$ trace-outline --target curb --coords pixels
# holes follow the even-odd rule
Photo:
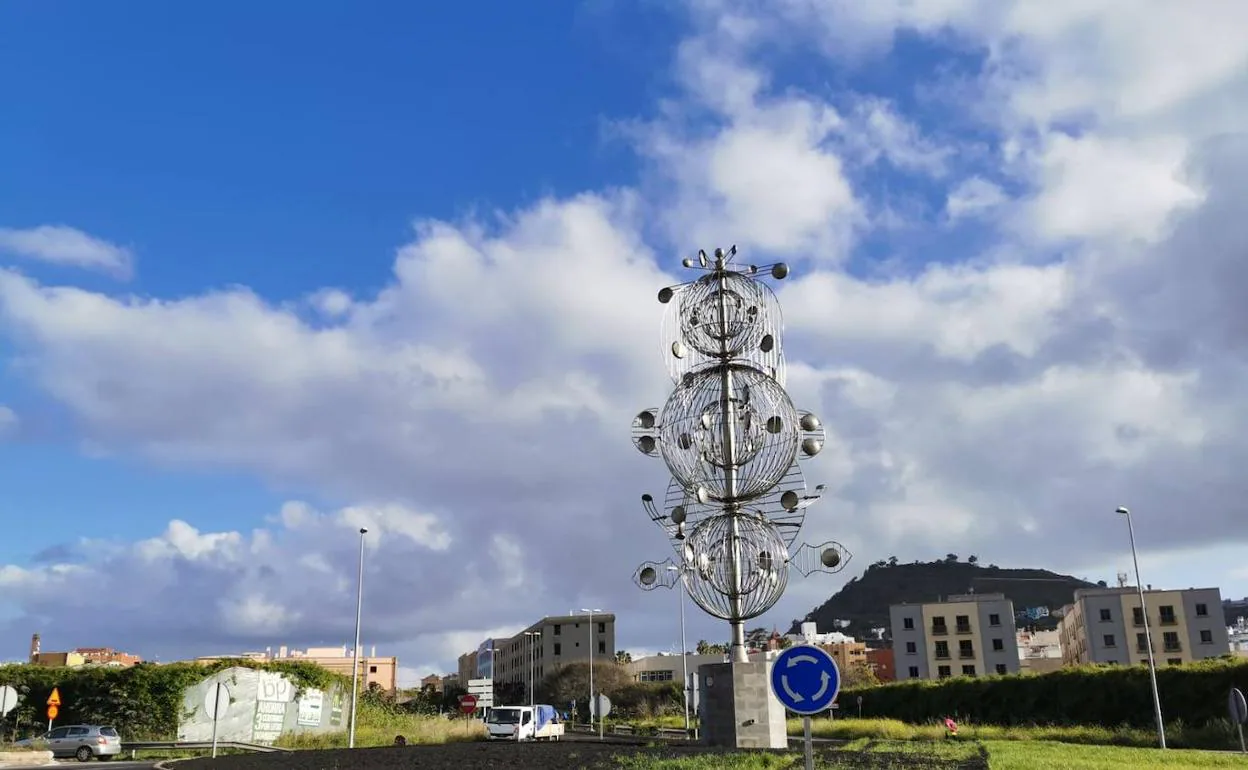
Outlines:
[[[0,767],[5,767],[11,765],[51,765],[55,764],[55,760],[51,751],[23,751],[21,752],[0,752]]]

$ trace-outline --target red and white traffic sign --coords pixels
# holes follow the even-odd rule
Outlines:
[[[458,700],[459,706],[461,711],[466,714],[471,714],[476,710],[477,704],[477,696],[470,694],[462,694]]]

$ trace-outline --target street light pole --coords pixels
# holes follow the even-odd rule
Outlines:
[[[362,526],[359,530],[360,537],[357,588],[357,600],[353,657],[352,690],[350,708],[350,724],[348,740],[348,748],[354,748],[357,716],[361,633],[362,601],[364,562],[364,550],[365,546],[364,537],[368,530]]]
[[[526,631],[524,634],[528,640],[529,662],[529,676],[530,706],[535,708],[535,682],[536,656],[535,645],[541,637],[541,632],[530,632]]]
[[[1155,660],[1151,640],[1151,635],[1145,601],[1144,585],[1141,581],[1131,513],[1128,508],[1119,506],[1115,511],[1119,514],[1125,516],[1127,521],[1136,581],[1147,650],[1147,657],[1157,733],[1160,749],[1166,749],[1165,731],[1157,681]]]
[[[589,614],[590,635],[589,666],[590,712],[590,724],[592,729],[592,725],[597,704],[595,700],[594,681],[594,667],[593,669],[595,646],[595,637],[593,621],[594,612],[601,612],[600,609],[584,609],[580,610]],[[603,736],[602,715],[599,711],[599,734],[600,740]]]
[[[685,622],[685,590],[682,567],[672,565],[667,568],[680,574],[678,578],[681,585],[680,600],[680,622],[683,682],[682,687],[686,738],[688,738],[690,726],[689,699],[690,686],[688,672],[688,661]]]

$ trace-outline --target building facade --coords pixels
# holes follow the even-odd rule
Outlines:
[[[1175,590],[1147,590],[1142,611],[1137,587],[1122,587],[1077,589],[1072,604],[1065,606],[1059,626],[1063,665],[1098,663],[1131,665],[1146,663],[1149,651],[1144,630],[1144,614],[1146,610],[1155,661],[1160,665],[1178,665],[1229,653],[1229,640],[1221,609],[1220,589],[1214,588]]]
[[[971,676],[1018,673],[1020,666],[1013,603],[1002,594],[969,594],[948,597],[942,602],[894,605],[890,607],[894,662],[897,680],[946,678],[954,676]]]
[[[689,653],[683,661],[680,654],[659,654],[636,659],[626,664],[626,668],[634,681],[643,682],[681,682],[686,663],[689,674],[694,676],[701,665],[726,662],[727,654],[697,654]]]
[[[484,650],[493,650],[489,655],[489,676],[478,676],[491,679],[497,684],[522,685],[526,690],[531,681],[539,682],[562,665],[577,662],[588,662],[592,655],[598,662],[615,661],[615,615],[611,613],[595,613],[591,619],[589,614],[574,614],[545,617],[508,639],[487,640],[489,647],[482,646],[477,652],[479,675],[488,673],[482,662]]]
[[[891,648],[875,648],[866,650],[866,664],[879,682],[891,682],[896,680],[895,659],[895,651]]]
[[[240,659],[260,661],[288,661],[307,662],[348,677],[352,676],[353,651],[347,647],[310,647],[305,650],[288,649],[284,644],[274,653],[270,647],[263,652],[250,652],[234,655],[200,656],[194,660],[202,664],[232,659]],[[359,661],[359,680],[365,688],[375,684],[385,691],[392,693],[397,692],[397,658],[392,656],[377,657],[375,646],[370,656],[361,655]]]
[[[1063,664],[1060,632],[1056,630],[1037,631],[1026,629],[1019,629],[1016,635],[1020,661],[1020,671],[1028,673],[1047,673],[1061,668]]]
[[[457,670],[460,683],[465,683],[471,680],[478,678],[478,651],[472,651],[459,656]]]
[[[840,631],[819,633],[815,622],[807,621],[802,623],[798,634],[791,634],[785,637],[793,643],[816,645],[829,653],[836,661],[841,670],[844,671],[855,665],[863,666],[867,665],[867,645]]]

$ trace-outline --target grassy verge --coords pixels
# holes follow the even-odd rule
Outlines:
[[[1065,770],[1176,770],[1200,770],[1207,768],[1248,768],[1248,759],[1241,754],[1194,750],[1174,749],[1166,750],[1109,746],[1081,746],[1039,741],[1025,744],[1007,741],[989,741],[984,744],[988,750],[990,770],[1034,770],[1038,768],[1061,768]]]
[[[361,702],[358,708],[355,746],[362,747],[393,745],[396,735],[405,736],[408,745],[435,744],[482,740],[485,736],[485,726],[479,721],[459,718],[449,719],[439,716],[415,715],[398,710]],[[293,749],[318,749],[345,748],[347,744],[347,732],[293,735],[279,739],[277,746]]]
[[[1150,748],[1156,745],[1156,735],[1153,731],[1127,727],[1109,728],[1098,726],[1005,726],[959,723],[959,737],[965,740],[994,741],[1046,741],[1062,743]],[[946,733],[943,723],[915,725],[889,719],[848,719],[835,720],[813,719],[812,732],[816,737],[852,740],[864,738],[895,741],[916,740],[941,741]],[[1237,744],[1236,732],[1229,722],[1196,727],[1177,722],[1167,727],[1167,743],[1175,748],[1228,749]],[[802,735],[802,720],[789,720],[788,730],[791,735]]]

